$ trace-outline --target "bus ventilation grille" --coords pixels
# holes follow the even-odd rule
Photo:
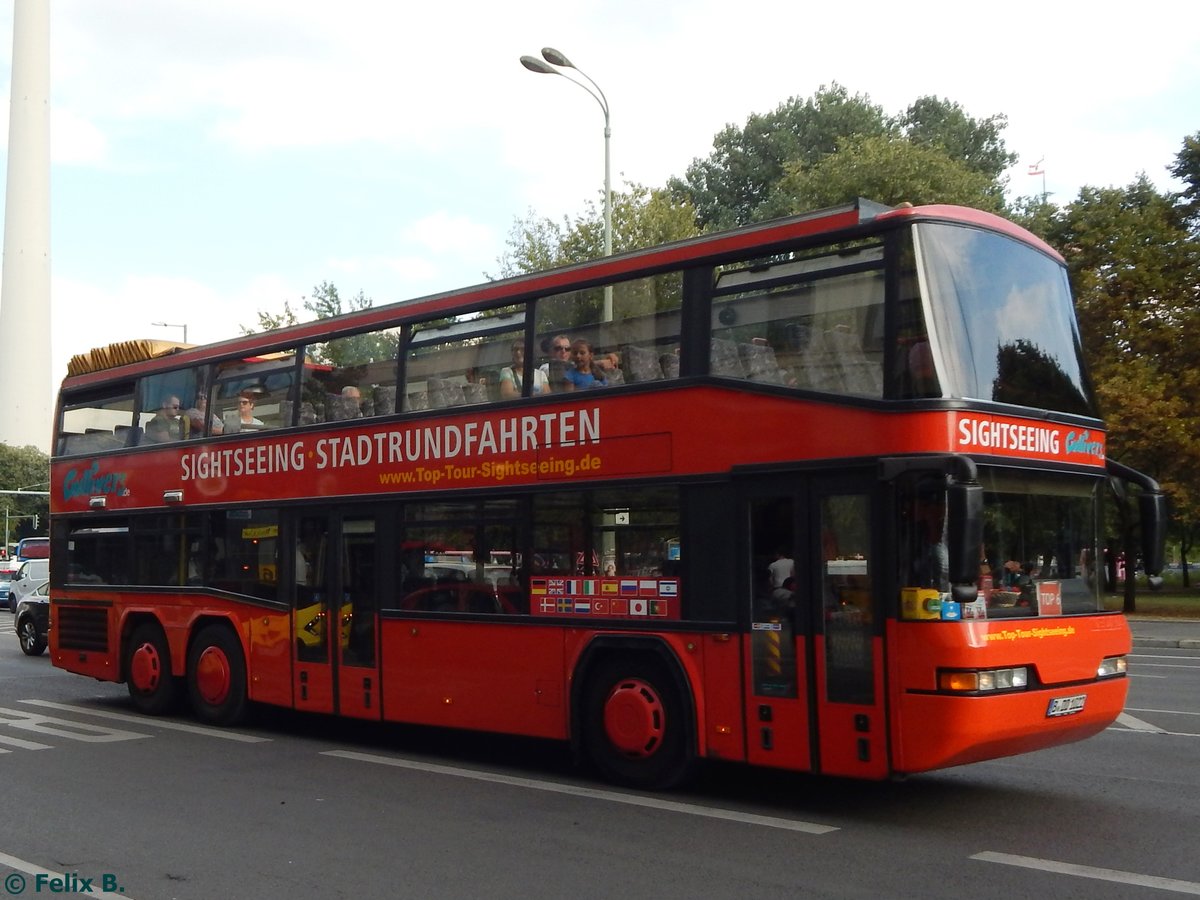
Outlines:
[[[86,609],[66,607],[56,609],[57,623],[58,645],[60,649],[108,652],[107,610],[103,609]]]

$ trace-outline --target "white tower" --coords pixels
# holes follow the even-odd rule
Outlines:
[[[15,447],[31,445],[45,451],[50,450],[52,406],[50,323],[50,282],[49,89],[50,85],[49,0],[14,0],[12,72],[3,250],[3,275],[0,287],[0,426],[0,441]]]

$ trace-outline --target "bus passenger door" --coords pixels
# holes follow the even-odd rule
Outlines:
[[[864,478],[814,481],[809,511],[816,539],[809,543],[816,593],[814,600],[815,621],[814,687],[820,771],[825,774],[869,778],[884,778],[890,770],[883,682],[884,662],[883,613],[878,594],[881,559],[877,532],[879,493],[876,481]]]
[[[378,651],[379,565],[374,514],[322,511],[297,514],[294,533],[293,697],[295,709],[365,718],[380,718]]]
[[[875,587],[879,562],[875,530],[877,495],[873,481],[824,475],[783,480],[748,487],[750,623],[747,706],[748,759],[757,764],[868,778],[885,776],[888,770],[887,735],[882,683],[883,661],[882,620]]]
[[[797,560],[801,560],[804,492],[798,482],[774,478],[768,483],[753,482],[744,486],[744,519],[749,524],[748,541],[743,557],[748,567],[740,579],[749,593],[750,627],[746,657],[746,714],[747,758],[750,763],[804,771],[812,768],[811,645],[806,613],[809,591],[798,583]]]

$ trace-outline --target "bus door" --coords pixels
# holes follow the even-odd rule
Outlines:
[[[749,567],[743,582],[749,592],[750,625],[747,658],[746,723],[749,761],[756,764],[861,777],[882,777],[888,769],[882,678],[882,641],[875,636],[881,617],[875,586],[878,562],[874,529],[877,488],[872,480],[843,479],[823,474],[749,483],[743,489],[748,535],[745,557]]]
[[[370,513],[325,510],[297,512],[293,530],[294,595],[293,600],[293,695],[295,708],[365,718],[380,718],[378,649],[379,569],[375,514]]]

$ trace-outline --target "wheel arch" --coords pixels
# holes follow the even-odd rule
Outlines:
[[[700,741],[698,698],[684,663],[670,645],[660,637],[645,635],[600,635],[590,641],[580,654],[573,670],[570,683],[570,743],[574,757],[579,761],[584,757],[583,738],[584,700],[591,676],[600,665],[610,659],[628,659],[633,656],[653,661],[662,667],[683,700],[685,723],[685,733],[693,754],[698,756],[701,750]]]

